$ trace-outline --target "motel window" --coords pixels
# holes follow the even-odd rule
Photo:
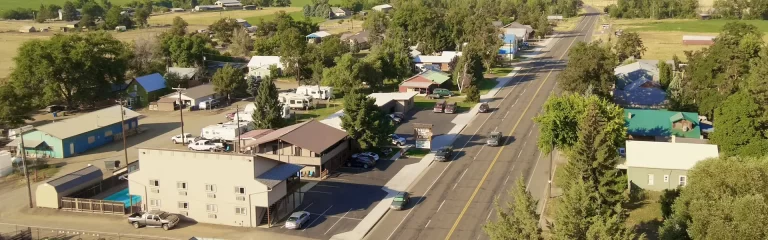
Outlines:
[[[248,214],[246,212],[246,208],[244,207],[235,207],[235,214],[238,215],[244,215]]]
[[[186,190],[187,188],[187,183],[185,182],[177,182],[177,188],[181,190]]]
[[[95,142],[95,136],[92,136],[88,137],[88,144],[91,144]]]
[[[243,187],[235,187],[235,193],[238,194],[245,194],[245,188]]]
[[[301,156],[302,154],[302,148],[300,147],[294,147],[294,156]]]
[[[210,184],[206,184],[206,191],[209,192],[216,192],[216,185]]]
[[[665,183],[668,183],[669,181],[669,175],[664,175],[664,179],[663,179]]]
[[[654,185],[654,175],[652,174],[648,174],[648,185]]]
[[[189,209],[189,205],[188,202],[178,202],[178,208],[181,209]]]
[[[217,212],[217,205],[213,204],[207,204],[206,207],[206,211],[211,212]]]
[[[149,184],[150,186],[159,187],[159,181],[157,180],[149,180]]]
[[[150,206],[153,207],[161,207],[161,201],[158,199],[150,199]]]
[[[679,178],[679,186],[686,186],[687,184],[687,176],[683,175],[680,175]]]

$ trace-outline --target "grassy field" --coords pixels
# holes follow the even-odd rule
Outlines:
[[[0,6],[0,11],[8,9],[23,8],[27,8],[38,9],[41,3],[46,4],[44,5],[55,4],[61,6],[68,0],[49,0],[39,1],[17,0],[2,0],[2,4]],[[110,2],[115,5],[123,5],[133,1],[134,0],[111,0]],[[73,2],[75,1],[69,0]]]
[[[583,1],[584,5],[588,5],[593,7],[601,11],[603,10],[603,8],[609,5],[618,3],[617,2],[617,0],[585,0]],[[710,10],[713,6],[714,0],[699,0],[699,9],[703,11]]]
[[[276,8],[266,8],[262,10],[240,10],[232,11],[210,12],[194,12],[170,13],[158,15],[154,15],[149,18],[148,22],[153,25],[160,24],[158,25],[171,24],[173,19],[177,16],[181,17],[191,25],[203,25],[207,26],[220,19],[225,17],[234,18],[250,19],[268,16],[271,16],[280,11],[291,12],[301,11],[301,8],[293,7],[278,7]]]
[[[630,227],[635,226],[637,233],[645,233],[649,239],[658,239],[658,228],[661,226],[662,222],[661,204],[658,202],[661,192],[651,191],[643,191],[640,195],[638,199],[630,203],[628,207],[629,215],[625,223]]]
[[[641,19],[611,19],[610,23],[612,26],[613,30],[623,29],[627,31],[636,31],[642,39],[647,50],[643,56],[644,59],[653,59],[670,60],[674,54],[684,60],[684,52],[687,51],[699,50],[707,46],[685,45],[682,44],[682,35],[717,35],[720,30],[728,21],[724,20],[683,20],[669,19],[663,20]],[[601,24],[609,22],[603,15],[600,20],[600,24],[596,24],[594,34],[594,40],[601,40],[605,42],[609,41],[609,35],[614,31],[603,31]],[[768,32],[768,22],[764,21],[743,21],[758,27],[763,32]],[[768,36],[763,38],[768,41]]]

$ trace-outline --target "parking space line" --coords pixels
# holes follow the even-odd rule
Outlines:
[[[312,205],[315,203],[313,202],[312,202],[303,209],[301,210],[304,211]]]
[[[436,213],[439,212],[439,211],[445,202],[445,201],[444,199],[438,208],[436,212]]]
[[[501,119],[506,119],[509,113],[509,111],[506,111],[506,112],[503,118]]]
[[[453,189],[455,189],[457,185],[461,180],[467,171],[469,169],[465,169],[465,170],[460,177],[454,186]]]
[[[424,228],[427,228],[428,226],[431,222],[431,220],[429,220],[425,226]]]
[[[332,205],[321,214],[318,215],[323,216],[324,216],[325,213],[333,207],[333,205]],[[308,225],[306,226],[308,227],[313,226],[311,225],[319,219],[319,218],[320,217],[316,218]],[[307,228],[305,228],[301,231],[306,231]]]
[[[324,234],[325,235],[340,221],[353,209],[351,207],[342,217],[337,220],[337,222],[332,225]]]

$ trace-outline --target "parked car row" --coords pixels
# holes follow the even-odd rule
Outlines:
[[[435,103],[434,109],[433,107],[433,112],[438,113],[448,113],[450,114],[455,113],[457,107],[457,103],[455,102],[447,102],[444,100],[440,100]]]

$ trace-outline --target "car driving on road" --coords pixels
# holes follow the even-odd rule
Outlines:
[[[482,103],[481,102],[479,109],[477,110],[481,113],[485,113],[489,111],[490,109],[488,103],[484,103],[486,102]]]
[[[452,147],[448,146],[443,146],[445,147],[441,147],[436,153],[434,159],[434,161],[446,161],[452,156],[453,152],[453,151]]]
[[[501,141],[502,135],[502,133],[497,131],[494,131],[490,133],[488,138],[486,142],[486,145],[491,146],[498,146],[500,141]]]
[[[300,211],[292,213],[286,221],[284,225],[286,229],[300,229],[307,221],[310,217],[310,216],[309,212],[303,211]]]
[[[396,210],[402,210],[409,201],[409,196],[408,192],[399,192],[394,198],[390,206],[391,209]]]

